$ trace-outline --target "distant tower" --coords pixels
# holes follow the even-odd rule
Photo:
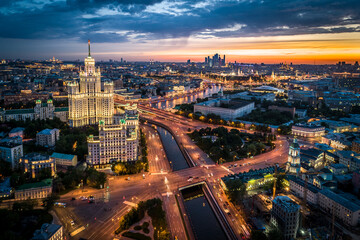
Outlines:
[[[286,165],[286,171],[290,173],[294,173],[296,174],[300,173],[300,147],[298,143],[296,138],[294,138],[293,143],[290,145],[289,150],[288,161]]]

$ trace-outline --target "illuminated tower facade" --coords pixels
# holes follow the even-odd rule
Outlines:
[[[286,165],[286,171],[290,173],[294,173],[296,174],[300,173],[300,147],[298,143],[296,138],[294,138],[293,143],[290,145],[289,150],[288,161]]]
[[[139,144],[139,116],[136,104],[131,105],[127,103],[122,111],[119,106],[116,106],[112,125],[105,125],[101,120],[99,124],[99,136],[90,135],[87,139],[88,145],[88,149],[87,164],[96,168],[103,168],[110,167],[113,162],[133,162],[137,160],[139,152],[138,148]]]
[[[101,83],[101,77],[100,68],[95,68],[95,61],[90,52],[90,39],[88,42],[88,57],[85,58],[85,67],[79,73],[80,81],[73,81],[68,84],[69,117],[69,123],[71,127],[79,127],[97,124],[101,121],[105,124],[112,124],[113,113],[114,109],[113,90],[113,82],[107,82]]]

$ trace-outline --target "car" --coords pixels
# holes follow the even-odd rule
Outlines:
[[[75,223],[72,219],[70,222],[71,226],[74,226],[75,224]]]
[[[231,213],[229,212],[226,213],[228,214],[226,215],[231,216]]]
[[[92,195],[90,195],[88,199],[89,204],[90,203],[93,203],[95,201],[95,197]]]
[[[77,199],[74,197],[73,196],[71,200],[72,200],[72,201]]]
[[[234,164],[234,167],[237,167],[238,165],[239,164]]]

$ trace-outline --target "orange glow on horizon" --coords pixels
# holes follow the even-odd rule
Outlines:
[[[172,62],[184,62],[189,59],[193,62],[203,62],[205,57],[219,53],[221,56],[226,55],[226,62],[263,63],[275,63],[284,62],[298,64],[333,64],[343,60],[351,63],[359,60],[360,52],[360,32],[353,32],[351,33],[313,34],[301,35],[277,36],[244,37],[234,38],[217,38],[215,37],[206,39],[193,36],[181,39],[165,39],[142,42],[112,43],[103,43],[95,44],[102,50],[93,53],[101,59],[110,59],[119,60],[121,57],[130,61],[148,61],[151,59],[155,61]]]

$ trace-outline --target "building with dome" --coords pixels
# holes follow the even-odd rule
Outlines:
[[[113,95],[113,82],[101,82],[101,76],[100,69],[95,67],[95,60],[91,57],[90,50],[90,42],[89,40],[88,45],[89,50],[88,55],[85,59],[85,67],[80,73],[80,81],[73,81],[68,84],[69,118],[69,125],[72,127],[79,127],[96,124],[102,121],[106,124],[112,124],[114,104]]]
[[[294,138],[293,143],[290,145],[289,150],[288,161],[286,165],[286,172],[296,174],[300,173],[300,167],[301,169],[300,160],[300,146],[298,143],[296,138]]]

